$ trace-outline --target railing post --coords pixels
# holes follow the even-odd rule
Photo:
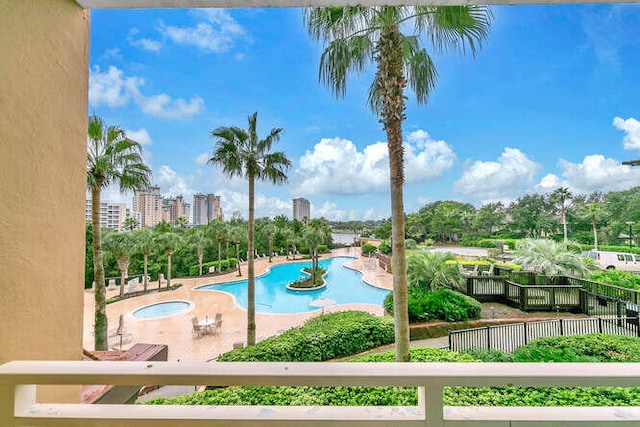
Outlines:
[[[603,334],[603,319],[600,317],[598,317],[598,327],[599,333]]]
[[[448,342],[449,350],[453,351],[452,346],[452,337],[451,330],[448,330]]]
[[[528,343],[528,333],[527,322],[523,322],[523,329],[524,345],[527,345]]]
[[[487,326],[486,328],[487,332],[487,350],[491,350],[491,346],[490,331],[491,326]]]
[[[623,325],[622,318],[623,302],[619,297],[616,303],[617,327],[622,327]]]
[[[0,387],[0,425],[5,426],[11,426],[14,422],[13,418],[14,412],[14,401],[15,397],[13,385],[5,385]]]
[[[419,405],[423,410],[425,415],[426,425],[428,427],[444,427],[443,410],[443,386],[430,385],[418,388],[418,397]]]
[[[549,311],[551,311],[557,306],[556,302],[555,293],[555,284],[550,288],[549,299],[550,304]]]
[[[525,311],[526,307],[526,299],[527,295],[526,291],[526,287],[522,285],[520,285],[520,310]]]
[[[560,336],[564,336],[563,320],[561,317],[559,320],[558,318],[559,324],[559,326]]]

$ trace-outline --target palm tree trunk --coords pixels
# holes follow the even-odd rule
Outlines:
[[[169,289],[171,285],[171,261],[172,251],[168,251],[167,254],[168,258],[167,271],[167,289]]]
[[[92,228],[93,250],[94,274],[95,287],[94,292],[95,307],[94,314],[94,349],[97,351],[103,351],[108,350],[108,322],[106,314],[106,293],[103,262],[102,257],[100,219],[100,190],[103,183],[99,182],[96,185],[97,189],[92,189]]]
[[[199,250],[198,253],[199,272],[199,276],[202,276],[203,272],[202,269],[204,268],[202,267],[203,261],[203,250]]]
[[[121,274],[120,281],[120,285],[119,296],[121,300],[124,297],[125,279],[125,277],[128,269],[128,265],[125,265],[124,261],[118,262],[118,263]]]
[[[219,238],[218,241],[218,273],[222,272],[221,271],[221,247],[222,239]]]
[[[562,211],[563,231],[564,241],[563,239],[564,244],[564,248],[566,251],[567,247],[567,241],[568,243],[567,234],[567,230],[566,215],[566,211],[563,202]]]
[[[248,304],[247,311],[247,345],[254,345],[256,336],[255,309],[255,283],[254,260],[254,208],[255,178],[253,174],[249,174],[248,178],[249,182],[249,208],[248,231],[248,295],[247,300]]]
[[[395,342],[396,362],[405,362],[410,360],[409,344],[408,299],[404,228],[403,186],[404,178],[403,165],[402,122],[405,108],[404,97],[404,88],[407,83],[403,75],[403,55],[401,43],[401,36],[397,25],[388,25],[383,28],[377,47],[377,57],[378,67],[376,79],[376,87],[382,97],[382,107],[381,120],[387,135],[390,171],[390,185],[392,216],[392,251]]]
[[[229,260],[229,240],[227,237],[226,242],[226,259]]]
[[[143,254],[144,260],[144,265],[143,270],[144,268],[143,287],[145,293],[146,293],[148,285],[148,268],[147,270],[148,264],[148,255],[149,254],[145,253]]]
[[[239,252],[239,242],[236,242],[236,257],[237,261],[238,277],[241,277],[241,270]]]
[[[272,262],[273,244],[273,236],[269,236],[269,261],[267,262],[271,263]]]
[[[597,234],[596,221],[594,220],[592,220],[592,225],[594,236],[594,249],[597,250],[598,250],[598,238]]]

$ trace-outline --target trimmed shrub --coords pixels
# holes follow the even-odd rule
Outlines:
[[[640,290],[640,275],[635,274],[620,270],[598,270],[593,272],[586,277],[587,280],[591,280],[599,283],[617,286],[630,289]]]
[[[364,312],[351,311],[328,314],[310,319],[303,327],[294,328],[278,336],[272,337],[246,348],[234,350],[220,356],[217,361],[323,361],[355,354],[390,343],[394,342],[394,328],[393,319],[376,317]]]
[[[362,247],[362,253],[368,255],[374,253],[377,249],[375,246],[369,243],[365,243]]]
[[[410,286],[408,290],[408,300],[409,322],[416,323],[427,321],[433,319],[438,319],[450,322],[455,322],[478,318],[482,307],[480,303],[474,299],[455,291],[444,288],[434,291],[429,291],[422,288]],[[388,313],[393,314],[393,294],[389,293],[384,301],[384,308]]]
[[[390,255],[392,252],[391,240],[386,239],[384,240],[383,240],[378,248],[379,251],[387,255]]]
[[[640,338],[633,337],[602,334],[592,334],[588,335],[539,338],[513,352],[513,358],[514,362],[640,362]]]
[[[236,268],[237,266],[237,259],[235,258],[229,258],[228,260],[229,264],[229,268]]]
[[[328,248],[327,245],[321,244],[317,246],[318,253],[326,253],[328,252]]]
[[[405,240],[405,245],[406,249],[411,250],[415,249],[417,248],[417,244],[415,240],[413,239],[408,238],[406,239]]]

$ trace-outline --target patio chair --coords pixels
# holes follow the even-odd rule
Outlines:
[[[197,317],[192,317],[191,322],[192,320],[192,332],[194,336],[200,336],[207,333],[207,329],[201,326],[200,327],[199,321]]]
[[[485,271],[481,271],[483,272],[480,274],[487,275],[493,275],[494,273],[494,269],[495,265],[493,264],[491,264],[489,270]]]
[[[218,320],[220,321],[216,321],[211,327],[209,331],[212,334],[217,334],[221,332],[222,326],[222,320]]]

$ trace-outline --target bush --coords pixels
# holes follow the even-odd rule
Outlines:
[[[488,248],[497,248],[502,249],[502,246],[498,247],[497,245],[507,245],[510,250],[514,250],[516,245],[517,239],[481,239],[476,242],[477,247]]]
[[[417,244],[415,240],[413,239],[407,238],[409,239],[405,239],[405,245],[406,249],[411,250],[415,249],[417,248]]]
[[[328,248],[327,245],[321,244],[317,246],[317,249],[318,253],[326,253],[328,252]]]
[[[288,286],[293,288],[308,289],[323,286],[325,282],[323,277],[326,273],[326,270],[322,268],[317,269],[316,281],[315,285],[313,282],[312,275],[312,268],[306,267],[302,269],[308,276],[295,281],[288,284]]]
[[[479,318],[482,306],[479,302],[474,299],[460,293],[445,288],[434,291],[430,291],[420,288],[411,286],[408,290],[409,296],[408,304],[409,320],[412,323],[418,323],[434,319],[438,319],[452,322],[463,321],[471,319]],[[393,315],[393,294],[389,293],[384,301],[384,307],[387,312]]]
[[[384,240],[383,240],[378,248],[379,251],[387,255],[390,255],[392,252],[391,240],[386,239]]]
[[[328,314],[310,319],[303,327],[294,328],[278,336],[269,338],[255,345],[242,349],[233,350],[220,356],[217,361],[323,361],[355,354],[390,343],[394,342],[394,328],[393,319],[387,318],[379,318],[364,312],[353,311]]]
[[[362,254],[369,255],[376,252],[377,248],[373,245],[369,243],[365,243],[362,247]]]
[[[630,289],[640,290],[640,275],[635,274],[620,270],[600,270],[592,272],[585,278],[599,283],[617,286]]]
[[[513,352],[513,358],[514,362],[640,362],[640,338],[632,337],[601,334],[589,334],[591,335],[539,338]]]
[[[235,258],[229,258],[228,260],[229,264],[229,268],[236,268],[237,266],[237,259]]]

